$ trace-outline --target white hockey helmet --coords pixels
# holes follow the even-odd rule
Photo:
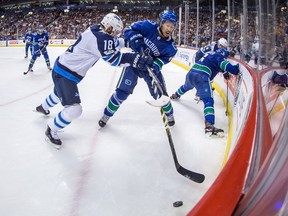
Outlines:
[[[108,13],[110,14],[105,15],[100,23],[104,26],[105,30],[110,27],[112,26],[113,28],[111,35],[113,36],[117,36],[122,32],[123,28],[123,23],[119,16],[113,13]]]
[[[218,45],[222,45],[221,46],[226,48],[228,45],[227,40],[224,38],[220,38],[218,41]]]

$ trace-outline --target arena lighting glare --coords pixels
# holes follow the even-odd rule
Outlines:
[[[30,15],[32,15],[34,13],[31,11],[27,13]]]
[[[6,16],[2,15],[1,18],[4,18]]]
[[[115,5],[112,11],[112,12],[117,13],[118,11],[117,5],[116,7]]]
[[[69,12],[69,9],[64,9],[64,12],[67,13]]]

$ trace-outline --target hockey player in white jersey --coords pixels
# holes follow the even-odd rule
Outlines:
[[[225,48],[226,49],[228,45],[227,40],[225,38],[221,38],[217,41],[215,41],[210,44],[207,45],[201,48],[196,52],[195,57],[194,63],[197,63],[206,53],[210,53],[211,52],[216,51],[221,48]]]
[[[49,109],[53,107],[61,101],[64,108],[53,120],[48,122],[48,126],[45,134],[50,141],[56,148],[60,148],[62,142],[58,136],[57,131],[64,128],[81,115],[82,109],[81,102],[77,85],[85,76],[88,70],[101,58],[113,66],[131,66],[141,70],[148,66],[153,66],[153,60],[151,57],[134,53],[121,53],[115,46],[115,42],[123,29],[123,24],[120,18],[115,13],[108,13],[102,20],[99,25],[94,25],[90,27],[83,33],[81,35],[75,43],[71,46],[61,55],[57,59],[54,65],[52,73],[52,77],[54,84],[54,90],[43,102],[40,106],[36,107],[36,111],[46,115],[50,113]]]

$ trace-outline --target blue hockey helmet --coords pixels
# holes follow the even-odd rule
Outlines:
[[[38,29],[44,29],[43,25],[41,23],[38,27]]]
[[[228,58],[229,54],[229,50],[228,52],[225,48],[221,48],[216,51],[225,57],[223,58]]]
[[[163,12],[160,14],[160,22],[167,21],[169,21],[175,24],[177,23],[178,19],[177,15],[172,11],[168,10]]]

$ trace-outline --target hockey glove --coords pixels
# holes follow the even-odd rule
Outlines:
[[[132,36],[129,40],[129,45],[132,50],[136,52],[141,53],[144,51],[145,47],[144,39],[142,35],[140,34],[136,34]]]
[[[228,73],[227,71],[223,73],[223,77],[227,80],[229,80],[230,76],[229,71]]]
[[[136,68],[142,71],[146,70],[146,66],[148,67],[152,67],[153,65],[153,58],[150,56],[143,55],[137,54],[135,57],[135,58],[133,62],[132,67]]]
[[[237,71],[237,75],[239,73],[240,69],[239,63],[233,66],[236,68]]]
[[[40,47],[44,46],[43,45],[43,42],[41,40],[40,43],[39,41],[37,45]]]

